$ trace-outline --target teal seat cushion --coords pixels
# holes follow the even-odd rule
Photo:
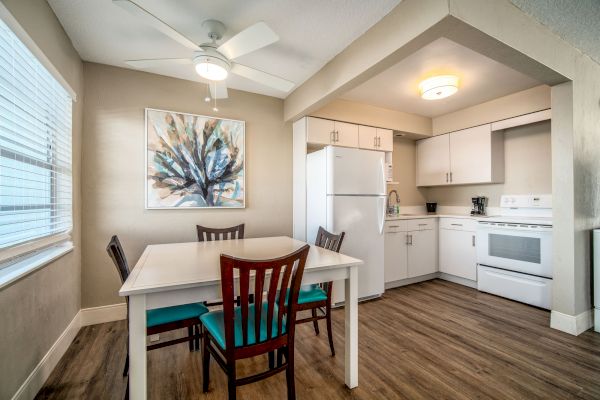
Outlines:
[[[305,285],[300,288],[298,300],[298,304],[304,304],[314,302],[327,300],[327,293],[317,284],[310,285]],[[288,291],[289,294],[289,288]]]
[[[222,309],[204,314],[200,318],[204,327],[211,335],[222,349],[226,349],[225,340],[224,317]],[[239,347],[243,346],[242,320],[241,307],[234,307],[234,324],[235,347]],[[248,311],[248,345],[256,344],[255,329],[255,305],[250,303]],[[260,337],[259,341],[262,342],[267,339],[267,317],[268,303],[263,303],[261,312],[260,331]],[[277,323],[277,317],[278,307],[274,304],[272,326],[272,337],[276,337],[278,328]],[[282,333],[286,333],[285,319],[285,315],[282,322]]]
[[[309,285],[305,285],[300,287],[298,299],[298,304],[303,304],[327,300],[327,293],[317,284],[313,284]],[[286,300],[286,305],[289,298],[290,289],[287,289]]]
[[[146,311],[147,326],[148,328],[164,324],[183,320],[191,318],[198,318],[209,311],[208,308],[201,303],[192,303],[190,304],[180,305],[150,310]]]

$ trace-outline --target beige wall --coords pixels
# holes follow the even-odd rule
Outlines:
[[[11,398],[79,311],[81,295],[80,288],[81,243],[80,239],[81,225],[80,166],[81,133],[83,100],[83,77],[82,64],[69,39],[45,0],[2,0],[3,3],[37,45],[75,91],[79,99],[73,106],[73,203],[74,223],[73,238],[75,250],[43,268],[0,290],[0,314],[2,318],[0,325],[0,398],[5,399]]]
[[[505,119],[542,110],[551,108],[551,90],[549,86],[545,85],[541,85],[536,87],[518,92],[470,107],[454,112],[433,118],[432,123],[433,134],[437,135]]]
[[[403,112],[351,101],[337,99],[311,114],[313,116],[366,125],[395,130],[414,134],[415,138],[431,136],[432,130],[432,122],[431,118]]]
[[[501,184],[469,185],[434,187],[427,189],[426,196],[428,201],[450,206],[470,206],[471,196],[482,195],[489,198],[488,206],[498,207],[500,203],[500,195],[505,194],[552,194],[552,164],[550,122],[546,121],[514,128],[506,130],[504,139],[505,147],[505,182]]]
[[[292,234],[292,144],[291,124],[283,122],[283,100],[229,89],[229,99],[220,101],[218,116],[246,121],[246,210],[144,210],[144,152],[144,108],[148,107],[207,115],[215,115],[211,106],[203,102],[206,91],[206,85],[147,73],[85,62],[84,69],[86,83],[83,154],[83,196],[85,205],[83,219],[84,264],[82,274],[82,307],[91,307],[123,302],[117,294],[120,285],[117,273],[104,248],[113,234],[119,235],[130,263],[133,267],[147,244],[196,240],[195,223],[218,227],[246,222],[246,237]]]
[[[393,180],[399,184],[388,185],[388,191],[394,189],[398,192],[401,206],[424,206],[426,199],[427,188],[416,188],[416,141],[402,138],[395,138],[393,150]]]

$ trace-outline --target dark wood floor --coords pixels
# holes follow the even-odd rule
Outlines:
[[[334,336],[337,354],[335,358],[330,357],[324,328],[319,337],[315,337],[310,323],[298,327],[296,347],[296,385],[298,399],[537,399],[600,398],[600,335],[590,331],[575,337],[550,329],[548,312],[440,280],[436,280],[387,291],[382,299],[361,304],[359,308],[359,387],[351,392],[344,387],[343,310],[334,310]],[[37,397],[41,399],[122,399],[126,382],[121,375],[125,355],[126,325],[121,321],[83,328]],[[202,394],[200,352],[189,353],[186,343],[149,352],[148,361],[148,393],[150,399],[226,399],[226,381],[222,371],[212,362],[210,394]],[[264,381],[239,388],[238,399],[285,399],[285,376],[280,374]],[[266,358],[243,364],[240,372],[244,373],[266,365]]]

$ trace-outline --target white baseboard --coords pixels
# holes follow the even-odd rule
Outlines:
[[[127,317],[127,307],[125,303],[116,304],[96,307],[81,309],[81,326],[85,326],[109,322],[126,319]]]
[[[79,311],[67,327],[36,366],[14,395],[11,400],[29,400],[34,398],[67,350],[77,334],[81,326],[81,311]]]
[[[455,283],[472,288],[477,289],[477,281],[475,281],[468,279],[449,274],[441,272],[440,272],[438,278],[444,280]]]
[[[551,316],[550,327],[576,336],[586,331],[594,326],[593,317],[593,309],[589,309],[575,316],[570,315],[555,311],[551,311]]]

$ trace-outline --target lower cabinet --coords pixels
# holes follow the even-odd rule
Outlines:
[[[408,262],[408,277],[410,278],[433,273],[438,271],[438,249],[437,234],[436,230],[430,230],[410,231],[408,241],[408,250],[407,254]]]
[[[418,219],[410,220],[387,221],[385,229],[385,256],[384,260],[385,270],[385,279],[386,283],[433,273],[438,271],[438,256],[437,223],[436,219]]]
[[[439,270],[444,273],[475,281],[477,278],[477,273],[475,233],[475,226],[473,221],[469,221],[462,219],[449,219],[442,218],[440,222],[439,237]]]

